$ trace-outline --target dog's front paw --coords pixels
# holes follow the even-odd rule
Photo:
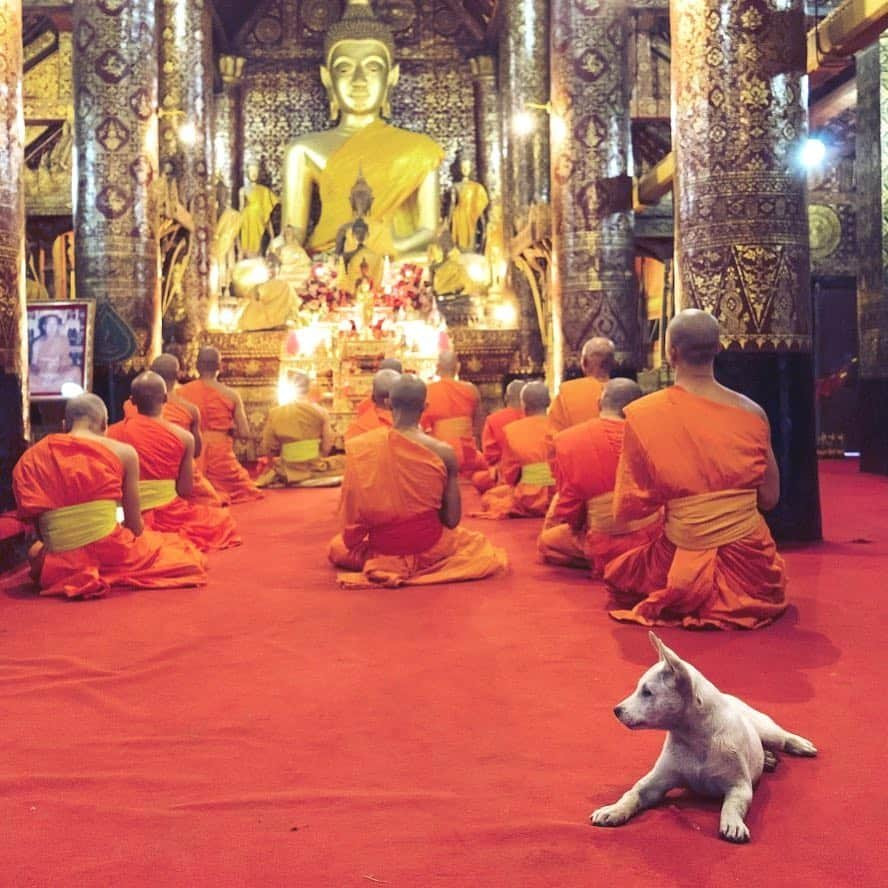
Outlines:
[[[719,833],[722,838],[733,843],[745,843],[750,841],[750,835],[747,825],[738,817],[723,817],[721,820]]]
[[[812,757],[817,755],[817,750],[813,743],[805,738],[797,735],[788,734],[784,741],[784,751],[792,755]]]
[[[763,767],[764,771],[769,772],[775,771],[779,763],[779,760],[776,754],[772,751],[768,750],[764,750],[764,758]]]
[[[602,807],[598,809],[590,815],[590,820],[592,824],[597,826],[612,827],[620,826],[629,820],[633,813],[625,806],[616,803],[612,805]]]

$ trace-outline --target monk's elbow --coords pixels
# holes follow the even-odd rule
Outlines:
[[[758,493],[757,500],[759,511],[766,512],[773,510],[779,504],[779,491],[772,491],[760,489]]]

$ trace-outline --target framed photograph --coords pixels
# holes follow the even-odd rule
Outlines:
[[[29,395],[32,400],[60,399],[78,393],[74,386],[83,391],[90,391],[92,383],[93,361],[94,315],[95,304],[92,300],[36,301],[27,305],[28,350],[29,360]]]

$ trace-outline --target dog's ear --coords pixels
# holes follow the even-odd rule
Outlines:
[[[649,631],[649,638],[654,648],[658,653],[660,661],[666,664],[676,677],[682,677],[687,675],[687,671],[684,667],[684,663],[678,655],[664,644],[654,632]]]

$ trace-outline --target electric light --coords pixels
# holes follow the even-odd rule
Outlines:
[[[498,323],[507,328],[513,327],[517,322],[518,317],[516,307],[508,301],[494,307],[493,314],[494,320]]]
[[[61,385],[60,392],[62,397],[67,399],[79,396],[84,393],[84,389],[76,383],[70,382],[66,382]]]
[[[185,121],[178,127],[177,134],[179,142],[186,147],[191,147],[196,144],[198,137],[197,129],[194,123],[190,121]]]
[[[826,153],[826,145],[820,138],[813,137],[807,139],[803,145],[801,151],[801,161],[806,168],[811,169],[818,167],[823,163]]]
[[[535,127],[534,119],[531,113],[527,111],[521,111],[514,115],[512,124],[514,133],[519,136],[526,136],[531,134]]]

